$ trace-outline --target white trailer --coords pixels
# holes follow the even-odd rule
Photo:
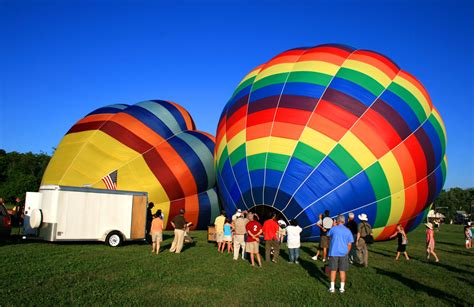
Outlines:
[[[147,192],[139,192],[95,189],[91,188],[72,187],[53,185],[40,186],[39,192],[27,192],[25,204],[25,211],[24,232],[26,236],[53,242],[58,241],[102,241],[113,247],[119,246],[124,240],[144,240],[146,231],[146,220],[148,197]]]

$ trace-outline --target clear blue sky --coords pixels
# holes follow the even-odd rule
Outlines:
[[[87,113],[99,107],[116,103],[132,104],[149,99],[171,100],[183,105],[192,115],[199,129],[214,134],[220,112],[237,84],[248,71],[284,50],[327,43],[340,43],[363,49],[371,49],[387,55],[401,67],[416,76],[426,87],[446,124],[448,136],[448,175],[445,187],[474,187],[473,104],[474,92],[473,71],[474,9],[471,1],[247,1],[154,1],[88,0],[40,1],[0,0],[0,29],[2,45],[0,49],[0,147],[8,151],[50,153],[70,127]]]

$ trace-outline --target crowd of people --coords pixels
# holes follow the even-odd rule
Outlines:
[[[280,261],[280,250],[286,239],[286,243],[288,251],[288,264],[299,264],[302,229],[296,220],[286,221],[277,218],[276,212],[261,225],[260,218],[256,213],[238,210],[228,219],[226,212],[222,210],[214,222],[216,243],[218,252],[232,254],[234,262],[240,259],[245,260],[248,253],[251,266],[262,267],[262,259],[267,263],[276,263]],[[335,284],[337,272],[339,272],[340,281],[339,292],[345,292],[346,273],[351,265],[357,265],[361,267],[369,267],[369,251],[368,246],[374,242],[372,227],[369,223],[369,218],[364,212],[358,215],[359,223],[356,222],[354,213],[350,212],[347,217],[339,215],[334,219],[330,216],[330,212],[326,210],[320,217],[316,225],[320,230],[320,238],[315,255],[311,258],[316,261],[321,257],[321,261],[327,264],[327,269],[330,279],[330,292],[336,292]],[[191,223],[187,221],[184,216],[185,211],[182,209],[170,222],[174,230],[174,238],[169,252],[180,253]],[[152,252],[158,254],[162,240],[163,223],[164,217],[161,210],[157,210],[149,222],[150,236],[152,243]],[[397,238],[398,244],[395,257],[396,261],[403,254],[406,260],[410,260],[407,250],[408,238],[402,224],[397,224],[395,232],[388,238]],[[432,223],[426,223],[426,259],[430,260],[431,255],[436,262],[440,262],[435,250],[435,238]],[[463,228],[466,239],[466,248],[472,248],[472,237],[471,224]],[[260,254],[261,242],[265,251],[265,259]],[[153,207],[151,202],[150,212]]]

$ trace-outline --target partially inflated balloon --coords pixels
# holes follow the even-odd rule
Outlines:
[[[205,229],[219,213],[218,201],[215,186],[215,172],[213,158],[215,140],[213,136],[196,130],[193,120],[186,110],[177,104],[167,101],[155,100],[141,102],[134,105],[113,105],[97,109],[76,123],[66,134],[55,151],[43,177],[42,184],[53,184],[69,186],[91,186],[97,188],[107,188],[102,178],[110,174],[116,174],[117,189],[135,191],[148,191],[150,201],[155,202],[155,210],[162,209],[168,226],[171,218],[178,214],[180,209],[186,209],[186,217],[197,229]]]
[[[219,191],[225,208],[232,211],[236,208],[249,209],[261,205],[271,207],[282,213],[288,220],[296,219],[303,228],[302,237],[307,240],[319,239],[318,215],[328,209],[331,216],[353,212],[357,215],[367,213],[376,239],[383,240],[393,233],[397,222],[412,230],[422,221],[428,207],[441,190],[446,176],[446,133],[440,115],[433,106],[425,89],[417,80],[386,57],[373,51],[357,50],[342,45],[323,45],[310,48],[297,48],[282,53],[252,71],[243,79],[223,110],[218,127],[215,157]]]

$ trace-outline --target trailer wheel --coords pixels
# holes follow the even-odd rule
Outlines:
[[[106,238],[106,244],[111,247],[117,247],[121,245],[123,241],[123,239],[120,233],[116,231],[113,231],[109,233]]]

